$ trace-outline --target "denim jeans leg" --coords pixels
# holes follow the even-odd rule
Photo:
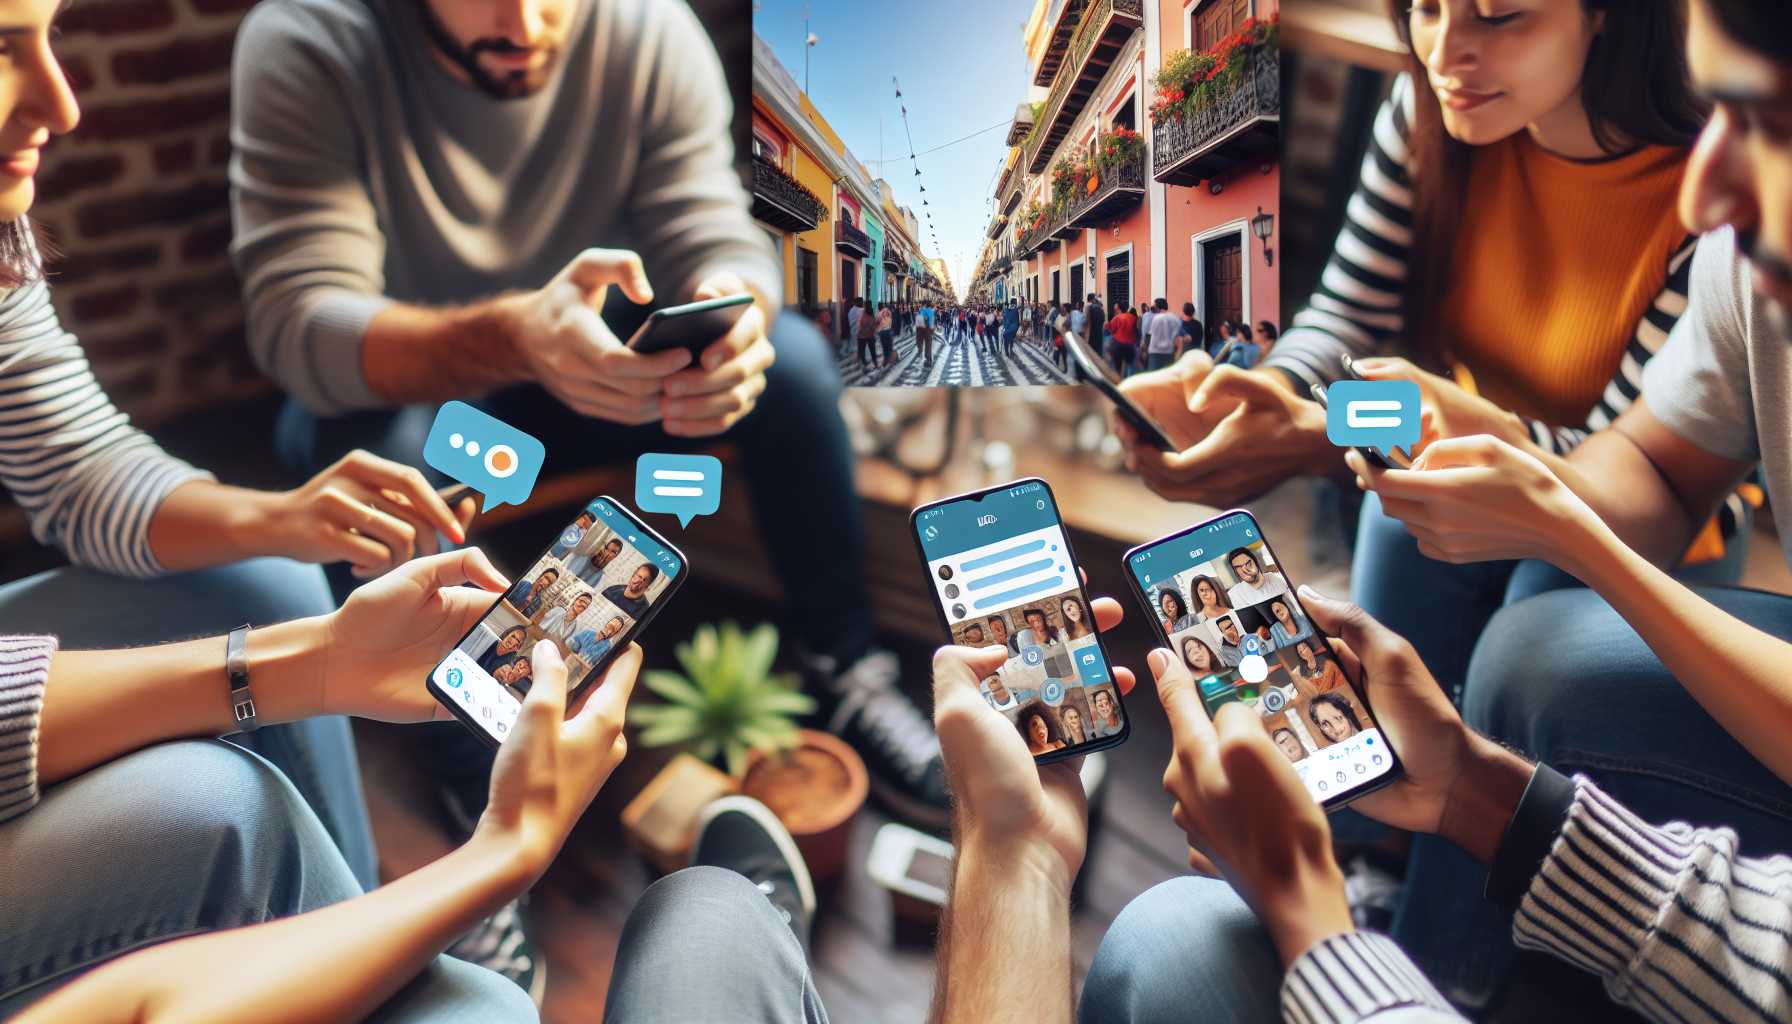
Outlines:
[[[1279,996],[1283,970],[1278,952],[1251,910],[1225,881],[1185,875],[1159,884],[1133,899],[1114,920],[1100,944],[1086,976],[1078,1008],[1078,1024],[1166,1024],[1198,1020],[1206,1024],[1280,1020]]]
[[[58,569],[0,586],[0,618],[11,632],[55,633],[69,649],[119,648],[211,636],[220,637],[239,624],[264,625],[327,613],[336,606],[319,567],[278,558],[256,558],[217,567],[144,580],[114,576],[82,568]],[[345,717],[331,716],[263,728],[231,740],[266,757],[284,772],[321,819],[364,887],[377,884],[374,848],[351,731]],[[221,705],[227,697],[227,682],[220,674],[218,689]]]
[[[683,1024],[706,1021],[824,1024],[828,1021],[801,946],[792,930],[757,887],[742,875],[717,867],[692,867],[659,879],[641,895],[620,936],[603,1019],[618,1024]]]

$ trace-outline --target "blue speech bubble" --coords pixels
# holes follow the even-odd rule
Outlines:
[[[1421,438],[1420,389],[1415,382],[1403,380],[1372,381],[1342,380],[1331,384],[1326,388],[1328,438],[1334,445],[1375,448],[1387,456],[1396,447],[1412,448]]]
[[[637,460],[635,505],[643,511],[674,514],[685,528],[695,516],[713,514],[718,510],[723,473],[720,460],[713,456],[652,453],[643,453]]]
[[[522,505],[529,498],[545,459],[545,448],[539,440],[463,402],[449,401],[440,408],[424,445],[424,460],[429,466],[483,494],[482,512],[502,504]]]

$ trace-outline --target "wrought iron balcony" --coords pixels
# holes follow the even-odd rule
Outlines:
[[[885,245],[882,256],[882,263],[886,270],[895,274],[902,274],[906,267],[906,257],[893,245],[886,239]]]
[[[836,223],[836,245],[838,250],[861,259],[869,258],[871,250],[871,241],[868,235],[857,227],[844,221]]]
[[[1113,220],[1141,202],[1146,190],[1145,156],[1142,148],[1140,153],[1128,162],[1101,171],[1096,175],[1097,187],[1095,192],[1089,193],[1086,188],[1079,191],[1073,203],[1068,223],[1073,228],[1099,227]]]
[[[1008,223],[1008,217],[1004,214],[997,214],[991,221],[986,231],[986,236],[992,240],[998,238],[1006,227]]]
[[[1213,104],[1185,118],[1168,117],[1153,125],[1153,179],[1166,184],[1192,186],[1244,164],[1274,158],[1279,146],[1280,98],[1279,53],[1267,52],[1258,55],[1249,75]]]
[[[1087,0],[1057,0],[1055,11],[1049,14],[1052,26],[1049,40],[1041,56],[1039,65],[1035,72],[1034,84],[1042,87],[1049,86],[1062,64],[1081,16],[1087,5]]]
[[[1013,260],[1008,256],[1004,255],[997,258],[991,262],[991,270],[992,276],[999,277],[1004,275],[1012,268]]]
[[[781,168],[767,159],[756,157],[753,162],[752,215],[760,221],[785,231],[800,232],[812,230],[827,217],[827,204]]]
[[[1143,25],[1143,0],[1092,0],[1083,14],[1081,22],[1067,52],[1026,148],[1025,161],[1029,173],[1041,173],[1115,60],[1121,47]]]
[[[1035,118],[1031,104],[1023,102],[1018,106],[1007,136],[1007,145],[1011,147],[1018,145],[1025,139],[1032,128]]]

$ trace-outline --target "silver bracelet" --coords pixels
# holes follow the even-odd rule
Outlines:
[[[232,630],[228,635],[226,669],[230,686],[229,695],[234,717],[238,727],[237,732],[254,732],[259,725],[249,683],[248,662],[246,651],[246,638],[251,627],[245,624]]]

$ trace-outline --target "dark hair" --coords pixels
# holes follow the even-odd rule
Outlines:
[[[1603,13],[1603,25],[1591,44],[1581,76],[1581,100],[1597,145],[1610,156],[1644,144],[1690,147],[1702,128],[1707,111],[1692,90],[1684,46],[1684,4],[1668,0],[1578,0],[1585,14]],[[1403,298],[1406,338],[1417,340],[1419,363],[1445,370],[1454,357],[1438,324],[1461,212],[1466,203],[1472,146],[1453,139],[1443,127],[1440,102],[1427,84],[1427,72],[1412,44],[1407,0],[1389,0],[1389,13],[1407,50],[1415,110],[1407,131],[1412,160],[1412,238]],[[1753,6],[1738,0],[1734,6]]]
[[[1252,329],[1248,323],[1239,322],[1235,326],[1235,332],[1240,335],[1245,342],[1253,342],[1253,334]]]
[[[591,601],[595,600],[595,594],[591,591],[581,591],[575,595],[570,603],[574,603],[581,598]]]
[[[1728,36],[1740,45],[1779,62],[1792,63],[1792,24],[1785,16],[1783,7],[1758,0],[1704,0],[1706,7]]]
[[[1241,546],[1231,550],[1227,555],[1226,560],[1228,567],[1232,566],[1237,556],[1241,554],[1248,556],[1259,569],[1262,570],[1262,563],[1258,556],[1247,547]]]
[[[623,546],[623,543],[620,537],[614,537],[603,546],[607,548],[614,545],[619,548]]]
[[[1044,621],[1045,636],[1041,639],[1048,641],[1061,634],[1062,630],[1052,625],[1048,614],[1043,607],[1031,607],[1023,610],[1021,616],[1023,621],[1027,621],[1030,616],[1037,615]],[[1032,628],[1029,621],[1027,628]]]
[[[1307,709],[1307,716],[1317,728],[1320,724],[1317,714],[1318,707],[1322,704],[1331,705],[1343,715],[1355,731],[1360,731],[1362,727],[1354,709],[1346,698],[1336,693],[1322,693],[1313,698]]]
[[[1299,743],[1298,736],[1294,733],[1292,729],[1286,726],[1275,728],[1271,733],[1272,740],[1276,739],[1285,734],[1296,739],[1298,745]],[[1304,744],[1301,745],[1304,750]]]
[[[1094,624],[1089,609],[1079,596],[1068,595],[1060,599],[1060,612],[1066,623],[1064,631],[1068,638],[1070,631],[1070,617],[1064,613],[1065,606],[1073,604],[1078,607],[1080,615],[1075,621],[1080,625],[1084,632],[1079,635],[1087,635],[1094,631]]]
[[[536,578],[537,582],[547,577],[551,574],[557,578],[560,574],[560,569],[551,566],[543,569]]]
[[[1192,302],[1185,302],[1182,307],[1182,311],[1184,315],[1193,318],[1196,314],[1196,308]]]
[[[502,643],[505,638],[516,632],[523,632],[526,638],[527,627],[520,625],[515,625],[504,630],[498,637],[498,643]]]
[[[659,577],[660,571],[657,566],[649,562],[644,562],[636,569],[646,569],[649,574],[649,581],[650,583]]]
[[[1178,589],[1173,585],[1168,585],[1159,589],[1156,604],[1161,609],[1165,597],[1172,599],[1176,606],[1176,611],[1171,618],[1171,624],[1188,615],[1187,604]]]
[[[1186,666],[1192,671],[1196,671],[1196,667],[1189,661],[1186,648],[1189,643],[1194,643],[1198,645],[1207,653],[1209,660],[1209,666],[1206,671],[1210,673],[1218,671],[1223,668],[1223,664],[1211,647],[1197,636],[1190,635],[1185,637],[1179,646],[1178,653],[1183,659]]]
[[[1034,699],[1022,707],[1016,717],[1015,722],[1022,739],[1031,746],[1032,742],[1028,729],[1031,717],[1037,716],[1045,723],[1047,734],[1047,745],[1054,742],[1064,744],[1064,736],[1059,721],[1042,700]]]
[[[1211,586],[1217,597],[1217,603],[1219,607],[1229,609],[1233,608],[1225,589],[1214,576],[1199,574],[1191,578],[1189,591],[1191,599],[1199,603],[1198,590],[1200,583],[1205,582]]]
[[[44,261],[55,256],[55,252],[34,222],[25,216],[0,225],[0,288],[11,289],[42,279]]]
[[[1258,333],[1267,341],[1273,341],[1279,338],[1279,331],[1275,324],[1267,320],[1261,320],[1258,324]]]

